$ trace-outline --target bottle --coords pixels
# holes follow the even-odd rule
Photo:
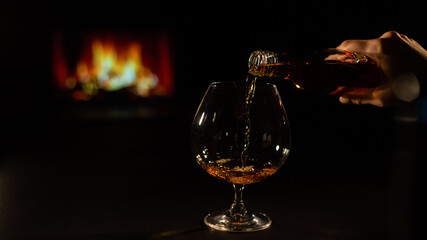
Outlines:
[[[380,85],[380,74],[375,62],[363,54],[355,52],[345,51],[333,48],[330,48],[308,54],[297,55],[284,53],[276,53],[271,51],[259,50],[253,51],[250,56],[248,64],[248,74],[257,77],[272,77],[284,79],[292,81],[296,88],[309,91],[322,92],[326,92],[330,94],[337,94],[343,89],[350,90],[356,88],[372,88]]]

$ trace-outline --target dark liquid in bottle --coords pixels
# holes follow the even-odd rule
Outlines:
[[[274,64],[268,64],[256,66],[249,69],[248,73],[254,76],[261,77],[274,77],[287,79],[292,81],[295,86],[299,89],[303,89],[309,91],[323,91],[331,93],[341,87],[366,88],[378,87],[380,84],[379,70],[374,62],[370,61],[366,63],[351,63],[336,61],[312,62],[290,61]]]

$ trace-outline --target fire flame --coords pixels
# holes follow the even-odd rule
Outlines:
[[[127,89],[135,95],[142,97],[148,97],[154,95],[171,95],[172,79],[170,58],[168,46],[164,39],[157,44],[157,55],[149,54],[143,56],[153,65],[157,65],[157,72],[161,74],[160,77],[151,70],[148,66],[144,64],[142,57],[142,43],[135,41],[119,42],[94,38],[91,42],[90,46],[86,46],[80,59],[77,63],[75,72],[69,76],[64,55],[56,51],[61,51],[61,46],[56,47],[54,58],[56,63],[56,77],[60,87],[67,89],[72,91],[72,97],[76,100],[88,100],[97,94],[99,90],[112,91],[123,89]],[[157,63],[152,59],[160,59]]]

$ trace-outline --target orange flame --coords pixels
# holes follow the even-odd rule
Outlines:
[[[71,76],[65,77],[67,70],[64,58],[64,54],[60,53],[62,46],[60,43],[55,44],[54,55],[56,66],[56,77],[59,87],[68,89],[72,91],[72,97],[77,100],[88,100],[97,94],[99,90],[112,91],[123,89],[128,89],[132,93],[141,97],[148,97],[153,95],[166,96],[172,94],[172,72],[170,60],[169,44],[168,39],[159,37],[160,41],[157,41],[157,51],[147,53],[144,57],[152,65],[153,69],[149,68],[143,61],[142,48],[142,43],[136,41],[118,42],[117,41],[94,38],[90,42],[90,46],[85,46],[82,56],[76,65],[75,72]],[[154,68],[158,74],[153,73]]]

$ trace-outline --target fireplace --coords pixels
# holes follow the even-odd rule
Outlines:
[[[172,35],[167,31],[158,31],[136,33],[121,31],[93,31],[81,33],[69,33],[60,31],[53,33],[52,56],[52,67],[55,90],[60,96],[77,101],[101,101],[120,98],[129,101],[136,101],[143,99],[171,98],[174,94],[174,68],[172,59],[173,49],[173,42]]]

